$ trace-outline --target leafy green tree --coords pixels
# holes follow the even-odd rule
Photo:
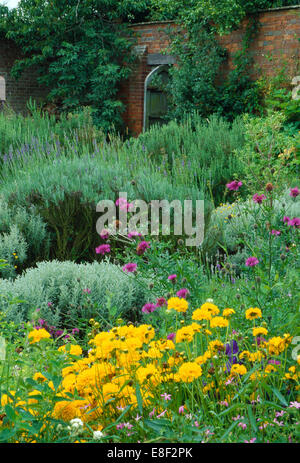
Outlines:
[[[225,33],[236,27],[247,14],[256,12],[259,10],[278,7],[295,5],[298,0],[208,0],[152,0],[152,16],[157,19],[180,19],[186,23],[198,21],[204,17],[209,21],[212,21],[217,26],[219,33]]]
[[[146,14],[147,6],[144,0],[22,0],[17,8],[9,12],[3,11],[2,27],[6,28],[6,37],[14,40],[23,52],[24,57],[16,62],[12,70],[13,77],[19,77],[26,67],[37,66],[39,84],[49,89],[49,98],[59,104],[62,110],[72,111],[80,106],[88,105],[94,108],[93,115],[96,123],[106,131],[112,126],[119,127],[121,123],[122,104],[118,97],[119,83],[129,76],[131,63],[133,62],[132,41],[128,39],[129,33],[126,24]]]

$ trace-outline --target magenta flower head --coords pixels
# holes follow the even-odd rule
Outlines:
[[[266,199],[266,196],[264,194],[260,195],[256,193],[257,194],[254,194],[252,198],[254,202],[258,203],[256,204],[261,204],[264,199]]]
[[[144,313],[150,313],[156,310],[156,306],[152,303],[147,303],[143,306],[142,311]]]
[[[125,265],[122,268],[123,271],[128,273],[132,273],[136,271],[137,269],[137,264],[135,263],[129,263]]]
[[[137,249],[137,254],[140,255],[144,254],[144,253],[148,247],[149,249],[150,247],[150,243],[145,241],[142,241],[138,244]]]
[[[179,298],[183,298],[186,299],[189,295],[190,293],[188,289],[184,288],[180,289],[180,290],[176,292],[176,294]]]
[[[300,191],[298,187],[294,187],[296,188],[290,188],[290,194],[289,194],[290,196],[295,198],[296,197],[300,194]]]
[[[283,222],[286,223],[287,223],[291,220],[290,219],[288,216],[284,216],[283,218]]]
[[[159,297],[161,298],[157,298],[157,301],[156,306],[158,307],[162,307],[163,305],[167,305],[167,302],[165,298],[163,297]]]
[[[117,207],[118,205],[120,208],[126,205],[127,205],[127,201],[126,198],[121,197],[117,199],[115,203]]]
[[[249,257],[246,261],[245,265],[249,267],[251,267],[256,266],[259,262],[257,258],[255,257]]]
[[[167,339],[173,341],[175,338],[176,334],[173,332],[167,335]]]
[[[231,182],[227,184],[226,183],[226,187],[231,191],[238,191],[241,186],[242,186],[242,182],[240,181],[235,180]]]
[[[288,223],[289,226],[292,226],[296,228],[300,228],[300,218],[296,217],[294,218],[289,220]]]
[[[127,236],[128,236],[128,238],[138,237],[142,237],[142,234],[136,231],[132,231],[130,232],[129,232]]]
[[[103,255],[107,253],[110,253],[110,245],[106,244],[105,244],[98,246],[95,250],[97,254],[101,254]]]
[[[109,230],[105,229],[103,229],[100,233],[100,237],[105,240],[106,239],[108,239],[110,235]]]
[[[90,294],[91,293],[91,289],[87,288],[84,288],[83,291],[83,293]]]
[[[278,236],[282,233],[280,231],[273,229],[272,228],[271,234],[277,236]]]
[[[176,274],[172,274],[168,276],[168,280],[172,281],[170,282],[175,282],[175,281],[177,277],[177,275]]]

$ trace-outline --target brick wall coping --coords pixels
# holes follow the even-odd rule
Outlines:
[[[147,25],[147,26],[163,24],[174,24],[177,22],[173,20],[162,20],[160,21],[153,21],[145,22],[133,23],[129,25],[129,27],[142,26]],[[276,11],[289,10],[296,9],[300,9],[300,5],[296,5],[294,6],[286,6],[269,9],[257,10],[257,13],[271,12]]]

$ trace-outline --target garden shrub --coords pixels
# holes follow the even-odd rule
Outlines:
[[[231,254],[237,253],[243,245],[244,239],[249,243],[256,243],[258,238],[255,229],[255,225],[261,216],[261,210],[258,209],[252,199],[245,201],[240,201],[230,204],[222,204],[212,212],[208,233],[210,240],[214,241],[213,251],[216,251],[219,244],[223,247]],[[282,221],[283,216],[296,217],[300,217],[300,201],[299,197],[293,199],[289,194],[289,190],[287,190],[274,201],[274,209],[276,212],[274,215],[274,223]],[[219,238],[219,243],[215,241],[217,234]],[[261,248],[265,246],[265,242],[261,242]]]
[[[68,261],[64,262],[52,261],[38,263],[36,268],[28,269],[14,280],[0,280],[0,294],[9,298],[11,296],[25,302],[6,303],[6,299],[2,297],[1,301],[2,311],[6,312],[7,321],[24,322],[30,320],[34,311],[39,308],[39,317],[58,327],[66,327],[71,325],[73,329],[81,318],[88,321],[91,316],[96,316],[110,321],[112,317],[116,318],[121,317],[135,320],[137,316],[137,308],[141,308],[146,300],[147,285],[138,284],[133,276],[124,274],[118,266],[106,262],[87,264],[78,264]]]
[[[30,110],[30,115],[24,116],[15,112],[11,109],[5,107],[5,110],[0,113],[0,145],[1,163],[10,158],[14,155],[18,159],[18,163],[29,151],[32,157],[34,151],[37,154],[43,154],[43,147],[46,152],[48,157],[51,153],[56,154],[58,148],[61,150],[68,149],[73,146],[80,150],[80,145],[86,146],[93,149],[93,141],[101,142],[104,138],[103,133],[94,126],[92,121],[91,108],[87,107],[80,108],[76,113],[62,113],[57,121],[55,116],[44,112],[33,102],[29,99],[28,106]]]
[[[34,206],[29,207],[28,211],[25,207],[15,205],[10,207],[4,199],[0,197],[0,254],[11,265],[0,272],[0,276],[13,276],[25,267],[28,267],[37,261],[42,260],[48,257],[50,247],[51,237],[45,223],[37,212]]]
[[[238,157],[234,156],[234,151],[242,149],[244,142],[244,125],[241,118],[236,118],[232,124],[217,115],[211,116],[207,119],[203,119],[198,113],[193,113],[180,122],[172,121],[162,127],[154,126],[137,138],[145,152],[153,161],[159,164],[163,161],[163,165],[158,167],[164,171],[169,168],[177,182],[182,182],[184,178],[190,180],[192,174],[194,183],[202,190],[209,194],[208,181],[216,204],[220,201],[223,189],[228,179],[243,172],[243,166]]]
[[[245,173],[244,178],[247,185],[248,191],[261,191],[269,181],[276,186],[277,191],[283,191],[294,176],[295,180],[299,177],[299,163],[297,159],[297,152],[299,152],[299,147],[300,133],[290,135],[284,129],[284,124],[286,117],[280,112],[269,112],[267,116],[263,118],[259,117],[254,117],[248,114],[244,116],[245,130],[245,144],[243,148],[236,151],[236,154],[244,165],[244,169]]]
[[[1,187],[1,192],[10,206],[21,205],[29,210],[32,206],[39,213],[52,235],[52,244],[50,257],[62,260],[77,260],[84,259],[93,260],[98,237],[96,230],[96,222],[99,215],[96,211],[96,204],[102,199],[116,201],[120,192],[127,192],[129,200],[140,199],[149,202],[154,199],[171,201],[175,199],[182,201],[189,199],[193,200],[204,199],[203,193],[189,183],[176,186],[169,177],[164,176],[149,166],[144,167],[138,166],[130,172],[130,165],[124,168],[123,163],[116,165],[102,153],[98,156],[90,155],[82,157],[67,158],[63,156],[59,159],[31,166],[20,171],[17,179],[14,175],[4,180]],[[207,201],[206,208],[209,213],[210,206]]]

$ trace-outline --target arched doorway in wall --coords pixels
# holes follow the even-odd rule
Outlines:
[[[144,114],[143,127],[144,131],[148,129],[155,124],[160,124],[160,125],[164,123],[164,117],[166,114],[168,109],[167,98],[166,94],[161,88],[168,82],[169,76],[168,69],[169,71],[169,65],[162,64],[155,67],[148,75],[145,80],[144,89]]]

